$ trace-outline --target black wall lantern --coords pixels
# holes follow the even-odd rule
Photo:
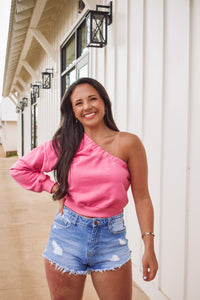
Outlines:
[[[25,107],[29,106],[28,105],[28,97],[23,97],[21,101],[19,102]]]
[[[31,84],[31,93],[32,93],[34,97],[39,98],[39,91],[41,83],[33,83],[35,84]]]
[[[37,82],[33,84],[31,84],[31,105],[36,102],[37,98],[39,98],[39,92],[41,83],[37,83]]]
[[[104,47],[107,43],[107,25],[110,25],[112,22],[112,1],[111,1],[108,6],[100,5],[96,5],[96,11],[90,10],[86,16],[86,43],[87,47]],[[107,11],[98,10],[100,9],[104,9]]]
[[[28,105],[28,98],[27,97],[23,97],[22,100],[21,99],[18,106],[16,106],[16,113],[19,113],[20,111],[23,112],[25,107],[29,106]]]
[[[21,110],[19,106],[16,106],[16,113],[20,113],[20,109]]]
[[[51,87],[51,76],[53,79],[53,68],[49,69],[45,69],[45,72],[40,73],[42,74],[42,89],[50,89]]]

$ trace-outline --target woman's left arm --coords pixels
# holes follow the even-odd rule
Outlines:
[[[149,281],[155,278],[158,269],[158,265],[154,249],[154,237],[152,233],[154,232],[154,214],[153,207],[150,196],[148,186],[148,173],[147,160],[145,150],[143,144],[137,136],[130,134],[132,135],[128,135],[129,142],[128,143],[128,167],[130,172],[131,178],[131,186],[135,204],[137,216],[141,232],[141,236],[146,233],[143,237],[144,245],[144,253],[142,261],[143,267],[143,276],[144,280]]]

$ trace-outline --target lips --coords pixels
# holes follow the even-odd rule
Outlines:
[[[97,113],[93,112],[89,114],[85,114],[84,117],[88,119],[89,119],[95,116],[96,114]]]

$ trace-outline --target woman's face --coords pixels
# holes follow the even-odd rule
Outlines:
[[[94,87],[89,84],[85,83],[77,86],[72,93],[71,98],[72,105],[73,111],[75,116],[84,127],[84,128],[97,126],[103,124],[104,124],[105,106],[103,99],[101,97],[98,92]]]

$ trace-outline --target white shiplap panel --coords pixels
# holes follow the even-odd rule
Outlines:
[[[169,0],[165,2],[165,37],[164,62],[164,105],[163,110],[164,112],[163,145],[162,201],[160,247],[161,254],[160,263],[160,286],[162,291],[172,299],[183,299],[184,280],[184,276],[185,214],[185,206],[186,196],[185,192],[186,182],[187,132],[188,93],[188,74],[189,64],[188,60],[189,56],[188,49],[189,14],[187,1],[176,0],[178,1]]]
[[[151,0],[153,1],[129,1],[129,51],[128,78],[129,82],[128,97],[128,110],[129,114],[128,123],[128,127],[130,131],[139,135],[142,139],[146,147],[149,166],[149,184],[155,211],[156,251],[159,259],[159,226],[160,204],[160,191],[161,187],[160,183],[162,139],[161,135],[162,129],[162,102],[163,60],[163,1]],[[133,257],[137,259],[133,266],[133,275],[135,280],[148,295],[153,299],[167,299],[157,290],[159,274],[154,282],[147,284],[142,280],[142,269],[140,264],[142,257],[142,241],[137,239],[140,238],[140,231],[133,232],[138,227],[136,217],[133,219],[131,204],[129,204],[128,213],[128,227],[129,239],[135,251]]]
[[[144,38],[144,1],[133,1],[129,0],[128,23],[128,31],[129,35],[128,50],[129,57],[128,62],[128,99],[128,113],[127,117],[128,125],[128,130],[133,133],[141,137],[143,130],[142,126],[143,124],[142,120],[143,116],[143,56],[144,46],[143,42]]]
[[[105,85],[105,48],[99,48],[96,53],[96,78],[104,87]]]
[[[200,73],[200,55],[199,57],[200,49],[200,1],[196,0],[191,1],[191,11],[190,18],[191,22],[190,33],[190,75],[189,111],[188,113],[189,117],[188,159],[187,178],[188,183],[187,204],[187,216],[186,214],[187,228],[185,244],[186,249],[185,288],[184,300],[200,299],[199,271],[200,267],[199,250],[200,246],[199,231],[199,219],[200,203],[199,199],[200,191],[200,178],[199,174],[200,166],[200,100],[200,87],[199,83]]]
[[[163,10],[163,1],[157,0],[144,1],[144,36],[143,41],[144,41],[143,64],[143,85],[142,120],[142,139],[146,150],[149,169],[149,188],[154,208],[155,218],[155,228],[154,230],[157,238],[155,240],[155,250],[159,261],[160,252],[159,245],[159,227],[161,196],[161,182],[162,148],[162,125],[163,103],[163,25],[164,21]],[[158,286],[159,274],[152,284]],[[145,283],[143,288],[146,288]]]
[[[115,37],[116,33],[114,23],[115,17],[114,18],[113,23],[108,26],[108,43],[106,47],[105,48],[105,77],[104,81],[105,83],[105,87],[108,93],[112,103],[112,109],[115,120],[115,102],[116,96],[115,83],[116,63],[115,59],[116,61],[115,48],[116,50],[115,41]],[[115,16],[115,8],[115,4],[113,1],[113,16]]]
[[[127,130],[141,137],[142,133],[143,90],[143,30],[144,18],[144,5],[143,1],[133,1],[129,0],[128,9],[128,47],[127,52],[128,56],[127,77],[127,123],[128,127]],[[134,280],[137,281],[138,277],[142,277],[141,270],[142,248],[141,239],[141,235],[138,223],[133,200],[131,192],[129,190],[129,203],[126,209],[127,231],[130,247],[132,251],[133,271]]]
[[[116,121],[118,126],[121,131],[127,131],[127,56],[128,34],[127,36],[128,28],[127,16],[128,12],[128,0],[123,1],[117,0],[115,3],[115,18],[113,21],[115,29],[115,64],[116,62],[115,71],[115,115]]]
[[[90,48],[89,51],[89,77],[91,77],[95,79],[96,79],[97,73],[97,66],[96,62],[97,50],[96,48]]]

